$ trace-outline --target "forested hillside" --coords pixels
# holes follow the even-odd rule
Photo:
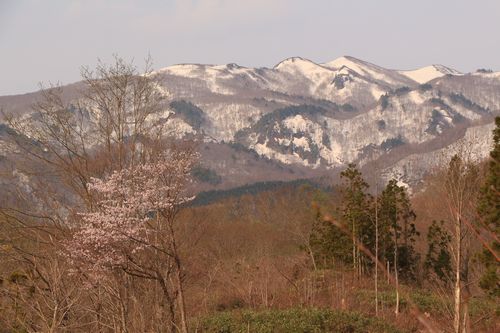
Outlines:
[[[203,165],[203,156],[215,150],[198,148],[204,144],[196,135],[178,138],[166,134],[166,124],[182,119],[199,128],[207,121],[195,105],[183,101],[169,105],[177,110],[175,117],[158,117],[166,103],[154,72],[138,73],[136,68],[118,59],[114,65],[99,65],[94,71],[83,71],[84,96],[68,105],[57,88],[44,90],[30,117],[5,116],[9,126],[0,130],[9,157],[1,161],[0,250],[0,332],[13,332],[421,332],[495,332],[500,330],[499,226],[500,216],[500,116],[487,134],[492,143],[488,159],[479,159],[473,146],[458,142],[444,151],[441,160],[422,179],[420,186],[411,188],[396,178],[375,177],[380,169],[372,165],[342,164],[339,176],[289,182],[268,182],[226,191],[198,193],[201,183],[220,184],[219,174]],[[245,138],[260,141],[277,127],[269,125],[270,119],[322,115],[324,110],[318,107],[288,107],[267,115],[248,129]],[[397,83],[409,80],[404,74],[390,76]],[[441,118],[437,114],[432,130],[438,132]],[[399,145],[398,141],[385,141],[389,150]],[[409,93],[405,90],[388,95],[389,99]],[[272,168],[278,168],[275,163],[258,161]],[[276,67],[295,66],[291,60]],[[248,134],[258,129],[263,138]],[[461,96],[454,102],[469,104]],[[467,107],[482,113],[473,103]],[[303,154],[314,152],[303,148]]]

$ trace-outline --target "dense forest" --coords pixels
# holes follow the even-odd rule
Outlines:
[[[413,192],[395,180],[369,186],[358,166],[349,163],[340,175],[340,183],[306,181],[263,184],[225,192],[210,192],[193,197],[194,179],[204,177],[214,182],[219,179],[201,166],[196,141],[173,140],[161,131],[162,118],[153,124],[148,119],[165,105],[152,72],[137,76],[137,69],[118,59],[114,65],[83,71],[84,97],[68,105],[57,88],[44,89],[44,99],[34,106],[36,117],[28,119],[7,118],[13,130],[10,139],[20,153],[15,167],[30,177],[30,191],[12,191],[0,207],[0,332],[389,332],[492,332],[500,330],[499,230],[500,226],[500,116],[496,122],[490,159],[477,162],[464,144],[451,159],[427,176],[421,189]],[[178,104],[183,116],[203,121],[192,105]],[[88,128],[96,129],[89,136]]]

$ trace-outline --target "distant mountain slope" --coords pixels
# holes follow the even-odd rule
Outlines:
[[[339,70],[343,68],[348,68],[356,72],[361,76],[385,86],[394,88],[400,86],[411,86],[415,84],[414,82],[398,72],[381,67],[371,63],[367,62],[348,56],[344,56],[324,64],[324,66],[334,69]]]
[[[398,177],[409,184],[416,184],[432,166],[434,150],[453,146],[472,127],[481,132],[477,146],[478,156],[486,156],[490,139],[489,126],[494,116],[500,114],[500,73],[485,71],[464,74],[442,65],[433,65],[410,71],[387,69],[347,55],[329,62],[319,64],[307,59],[296,57],[285,59],[272,68],[248,68],[233,64],[222,65],[180,64],[157,70],[161,83],[160,90],[167,100],[164,109],[152,118],[167,119],[166,128],[170,134],[179,138],[190,137],[200,141],[204,167],[221,181],[198,184],[198,190],[223,189],[259,181],[288,180],[334,174],[348,163],[354,162],[367,167],[383,168],[385,176]],[[0,105],[5,111],[29,116],[31,103],[40,98],[38,92],[24,95],[0,97]],[[81,84],[64,86],[64,97],[67,102],[77,98]],[[0,134],[0,155],[7,156],[7,147]]]
[[[440,65],[432,65],[409,71],[400,71],[398,72],[417,82],[421,84],[426,83],[434,79],[447,75],[461,75],[461,73],[453,69]]]

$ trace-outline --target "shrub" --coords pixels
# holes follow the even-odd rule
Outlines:
[[[340,106],[340,107],[343,111],[348,112],[354,112],[358,110],[353,106],[351,104],[345,103]]]
[[[383,111],[384,110],[389,106],[389,98],[388,94],[385,94],[380,97],[379,102]]]
[[[405,94],[411,91],[411,89],[409,87],[405,86],[401,87],[400,87],[394,90],[394,94],[398,96],[400,96]]]
[[[383,131],[381,130],[385,130],[386,126],[386,122],[383,120],[378,120],[377,123],[378,130]]]
[[[425,91],[432,90],[432,85],[428,83],[424,83],[424,84],[419,85],[418,89],[423,92]]]
[[[271,333],[319,333],[323,332],[352,333],[370,332],[375,333],[394,333],[399,332],[397,329],[381,320],[363,315],[358,313],[337,311],[326,309],[312,309],[298,309],[276,310],[261,311],[257,312],[253,311],[244,311],[226,312],[218,314],[202,319],[200,332],[217,333],[244,333],[248,332]]]

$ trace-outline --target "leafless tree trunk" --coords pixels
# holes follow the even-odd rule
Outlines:
[[[374,264],[375,274],[374,279],[375,277],[375,311],[377,317],[378,315],[378,265],[377,260],[379,260],[379,243],[378,222],[378,184],[377,182],[376,191],[377,195],[375,199],[375,260]]]
[[[184,291],[182,277],[182,270],[181,259],[177,247],[175,234],[173,226],[173,221],[169,221],[168,225],[172,254],[175,264],[176,268],[175,273],[175,283],[177,291],[178,303],[181,325],[181,333],[188,333],[187,318],[186,314],[185,301]]]
[[[455,271],[454,301],[454,333],[460,333],[461,321],[461,265],[462,247],[461,249],[462,241],[462,228],[460,219],[460,215],[457,214],[455,225],[455,260],[456,264]]]
[[[396,317],[399,313],[399,288],[398,269],[398,258],[397,254],[398,254],[397,246],[398,246],[396,233],[394,236],[395,241],[394,254],[394,277],[395,281],[396,299],[395,311]]]
[[[463,144],[449,162],[446,173],[442,175],[442,183],[444,191],[443,195],[447,204],[450,218],[453,237],[453,246],[452,250],[454,262],[454,276],[453,298],[454,300],[453,323],[454,333],[460,333],[468,328],[468,305],[464,304],[464,281],[467,281],[469,272],[468,267],[469,263],[467,257],[470,252],[470,244],[469,240],[471,233],[467,230],[465,222],[470,216],[475,216],[479,191],[480,174],[471,156],[471,152]]]

